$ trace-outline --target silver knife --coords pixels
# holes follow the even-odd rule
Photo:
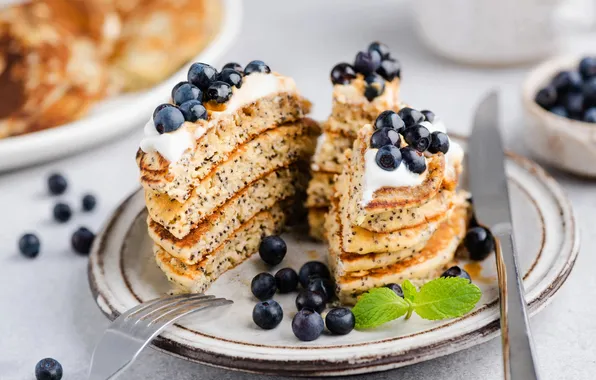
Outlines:
[[[510,203],[505,166],[505,158],[499,126],[499,100],[497,91],[493,91],[484,98],[476,111],[472,133],[468,141],[467,166],[469,177],[469,184],[473,199],[475,214],[478,221],[491,230],[495,238],[497,267],[499,281],[502,345],[503,350],[504,376],[505,380],[539,380],[533,352],[533,342],[527,316],[523,285],[514,240]]]

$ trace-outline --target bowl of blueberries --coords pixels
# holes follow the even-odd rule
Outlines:
[[[596,177],[596,105],[596,55],[592,56],[573,56],[557,57],[543,63],[531,71],[523,86],[522,94],[526,123],[524,135],[528,148],[536,157],[555,167],[581,176]]]

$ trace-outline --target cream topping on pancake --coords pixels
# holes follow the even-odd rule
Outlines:
[[[340,103],[369,103],[364,94],[365,83],[364,78],[359,75],[356,79],[352,80],[349,84],[337,84],[333,86],[333,98]],[[397,103],[399,96],[399,80],[395,80],[391,82],[385,81],[385,87],[383,92],[378,96],[373,99],[370,103],[395,104]]]
[[[196,137],[188,129],[185,122],[180,128],[172,132],[161,134],[156,130],[152,117],[146,124],[144,128],[144,136],[140,144],[140,148],[145,152],[158,152],[171,163],[177,162],[181,158],[185,151],[193,146]],[[204,128],[197,128],[196,132],[204,133]]]
[[[460,144],[456,142],[449,138],[449,149],[445,156],[445,165],[447,170],[454,170],[454,163],[461,162],[464,154],[463,149]],[[430,133],[437,131],[447,133],[446,127],[442,119],[436,118],[433,123],[431,123],[426,121],[419,123],[428,129]]]

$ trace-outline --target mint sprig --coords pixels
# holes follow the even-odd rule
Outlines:
[[[410,281],[406,280],[402,285],[404,299],[388,288],[376,288],[362,295],[352,310],[355,316],[357,329],[364,329],[376,327],[405,315],[407,320],[414,311],[422,318],[430,320],[437,320],[455,318],[464,315],[473,309],[481,297],[481,290],[475,285],[463,278],[450,277],[434,279],[422,286],[419,291]]]

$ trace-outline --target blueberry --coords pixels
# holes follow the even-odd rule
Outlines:
[[[45,358],[38,362],[35,368],[35,375],[37,380],[61,380],[63,375],[63,371],[62,367],[60,363],[54,359],[50,358]]]
[[[188,83],[184,83],[178,87],[173,93],[172,99],[174,103],[178,106],[187,101],[192,100],[202,100],[203,95],[201,90],[193,84]]]
[[[25,233],[19,240],[19,249],[21,254],[29,258],[35,258],[39,254],[40,248],[40,241],[38,237],[34,234],[30,233]]]
[[[398,168],[402,161],[401,153],[399,148],[393,145],[387,145],[380,148],[377,152],[375,158],[377,165],[381,168],[388,171],[392,171]]]
[[[315,311],[308,309],[301,309],[294,317],[292,321],[292,329],[295,336],[302,341],[311,341],[316,340],[320,336],[324,329],[324,323],[320,314]]]
[[[72,215],[72,211],[69,205],[64,203],[58,203],[54,206],[53,211],[53,216],[56,221],[60,223],[64,223],[68,221],[71,217]]]
[[[390,52],[388,46],[380,42],[376,41],[371,43],[368,47],[368,52],[370,52],[374,51],[378,52],[382,59],[388,59],[390,56]]]
[[[401,73],[401,66],[399,62],[393,59],[384,59],[381,63],[379,68],[375,71],[380,75],[387,81],[392,82],[396,77],[400,79]]]
[[[241,72],[237,71],[236,70],[227,68],[227,69],[222,70],[218,77],[218,80],[228,83],[229,85],[237,88],[241,88],[242,84],[242,76]]]
[[[407,107],[401,109],[398,113],[400,117],[404,122],[406,128],[413,126],[423,121],[425,117],[422,113],[417,110]]]
[[[311,277],[331,278],[330,272],[326,265],[321,262],[317,261],[311,261],[306,263],[300,268],[299,273],[299,280],[303,287],[307,286],[309,282]]]
[[[592,123],[596,123],[596,107],[591,107],[585,111],[583,118],[583,121]]]
[[[349,333],[354,329],[355,325],[355,316],[349,308],[332,308],[327,314],[325,318],[325,323],[328,330],[332,333],[338,335],[345,335]]]
[[[569,117],[567,110],[563,106],[559,105],[555,105],[557,106],[552,107],[549,111],[557,115],[562,117],[567,118]]]
[[[179,82],[172,88],[171,93],[171,99],[175,99],[174,98],[175,93],[182,85],[190,83],[186,81],[182,81],[180,82]]]
[[[433,123],[435,119],[436,116],[435,115],[432,111],[428,110],[422,110],[421,112],[427,122]]]
[[[56,173],[54,173],[48,177],[48,186],[50,193],[54,195],[58,195],[63,194],[66,190],[68,185],[66,180],[64,176],[60,174]]]
[[[82,210],[87,212],[92,210],[96,207],[97,201],[95,196],[91,194],[85,194],[82,199]]]
[[[354,67],[356,71],[366,76],[371,74],[375,72],[380,66],[381,62],[381,56],[375,50],[374,54],[370,52],[360,52],[356,55],[354,63]]]
[[[197,100],[190,100],[182,104],[181,104],[179,108],[183,115],[185,120],[189,122],[195,122],[200,119],[207,120],[208,116],[207,110],[201,102]]]
[[[467,279],[471,282],[471,278],[469,274],[458,266],[452,266],[444,272],[441,276],[446,278],[451,277],[459,277]]]
[[[169,104],[159,105],[154,114],[154,121],[156,129],[160,134],[172,132],[178,129],[183,124],[185,120],[183,115],[179,108],[175,106]]]
[[[296,299],[295,303],[298,310],[301,310],[305,308],[314,310],[320,313],[325,309],[326,305],[326,301],[325,297],[321,293],[315,292],[309,290],[303,289],[299,293]]]
[[[365,77],[366,86],[364,92],[364,96],[370,101],[379,96],[384,92],[385,86],[384,80],[379,74],[373,73]]]
[[[478,226],[480,227],[475,227],[467,231],[464,241],[464,244],[469,253],[470,259],[475,260],[484,260],[490,253],[494,252],[495,246],[494,239],[490,231],[484,227]]]
[[[277,287],[281,293],[288,293],[293,291],[297,288],[299,280],[298,275],[294,269],[290,268],[283,268],[276,272],[275,277]]]
[[[582,92],[584,96],[586,104],[590,107],[595,106],[596,106],[596,76],[586,80],[582,88]]]
[[[224,103],[228,101],[232,95],[232,91],[231,87],[228,83],[221,81],[214,81],[209,87],[206,92],[206,99],[209,101],[214,101],[218,103]]]
[[[431,136],[429,130],[423,125],[418,124],[411,127],[406,128],[403,133],[404,139],[409,146],[421,152],[426,151],[430,145],[431,141]]]
[[[262,301],[271,299],[274,295],[277,289],[276,281],[273,275],[264,272],[257,275],[252,279],[251,284],[251,291],[255,297]]]
[[[577,92],[581,91],[583,81],[581,75],[576,71],[561,71],[555,75],[555,76],[552,80],[552,84],[559,93],[570,92]]]
[[[576,119],[580,119],[583,115],[584,109],[584,97],[582,93],[575,93],[571,92],[562,94],[560,101],[561,105],[563,105],[567,111],[570,118]]]
[[[555,105],[557,101],[557,92],[553,85],[549,85],[539,90],[536,95],[534,101],[540,106],[545,109],[548,109]]]
[[[378,149],[386,145],[393,145],[397,147],[401,147],[401,139],[399,134],[396,130],[386,127],[384,127],[375,131],[371,136],[370,145],[371,148]]]
[[[335,294],[335,287],[331,279],[318,277],[311,277],[306,289],[313,292],[321,294],[324,298],[326,303],[334,298]]]
[[[426,169],[426,159],[422,153],[408,146],[400,149],[401,154],[403,162],[406,166],[409,171],[419,174],[423,173]]]
[[[579,66],[579,71],[584,79],[588,79],[593,77],[596,76],[596,57],[585,57],[580,61]]]
[[[384,286],[384,287],[388,288],[394,291],[399,297],[404,298],[404,295],[402,287],[398,284],[394,283],[391,283]]]
[[[385,127],[394,129],[398,132],[402,132],[405,127],[405,124],[395,111],[387,110],[379,114],[379,115],[375,121],[374,125],[375,129],[380,129]]]
[[[353,66],[347,63],[340,63],[335,65],[332,70],[330,75],[331,77],[331,81],[334,85],[336,84],[345,85],[350,83],[356,77],[356,73]]]
[[[431,134],[431,142],[428,148],[429,152],[434,154],[440,152],[444,153],[444,154],[448,152],[450,146],[450,142],[447,134],[439,131],[436,131]]]
[[[269,73],[271,72],[270,67],[263,62],[263,61],[258,60],[254,60],[250,62],[249,62],[246,67],[245,66],[244,73],[245,75],[249,75],[252,73]]]
[[[243,67],[239,64],[235,62],[231,62],[226,64],[222,67],[222,71],[226,69],[232,69],[242,74],[244,73]]]
[[[266,300],[268,301],[263,301],[256,304],[253,310],[252,317],[255,324],[261,328],[267,330],[275,328],[279,325],[283,318],[283,312],[282,308],[276,301],[272,300]]]
[[[216,69],[208,64],[202,63],[196,62],[198,63],[193,63],[189,69],[187,77],[188,81],[203,91],[207,90],[213,81],[215,81],[218,73]]]
[[[259,246],[259,254],[262,260],[268,264],[273,266],[281,263],[285,256],[287,251],[287,246],[285,242],[281,237],[274,235],[263,238]]]
[[[71,238],[71,245],[74,251],[80,254],[89,254],[91,249],[92,244],[94,240],[95,236],[90,230],[84,227],[80,227],[79,229],[75,231]]]

